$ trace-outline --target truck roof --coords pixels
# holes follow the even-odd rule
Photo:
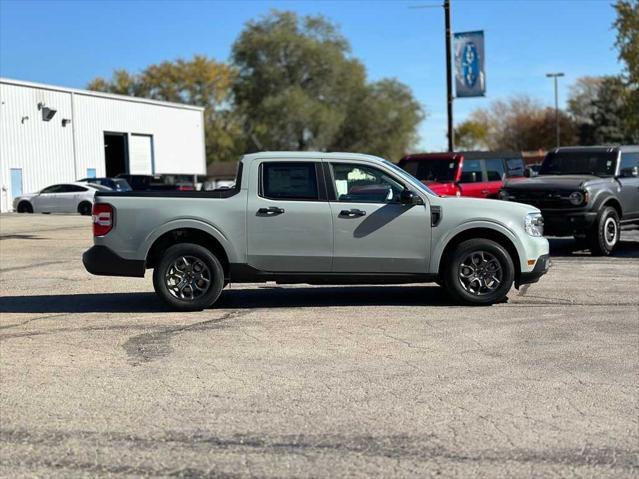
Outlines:
[[[504,159],[521,158],[522,156],[521,152],[511,151],[478,151],[475,150],[471,151],[441,152],[421,153],[411,154],[403,157],[402,160],[419,160],[452,159],[462,156],[467,159]]]
[[[557,152],[582,152],[586,151],[595,152],[609,152],[620,151],[624,153],[632,153],[639,152],[639,145],[597,145],[595,146],[582,146],[560,147],[556,148],[550,151]]]
[[[328,152],[306,151],[267,151],[248,154],[243,156],[243,160],[247,160],[251,161],[261,159],[293,159],[301,161],[312,161],[320,159],[346,159],[365,160],[374,162],[383,163],[385,160],[377,156],[350,152]]]

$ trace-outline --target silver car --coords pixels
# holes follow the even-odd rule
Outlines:
[[[22,195],[15,198],[13,202],[13,210],[19,213],[79,213],[83,215],[90,215],[94,199],[95,193],[101,191],[111,191],[111,189],[98,185],[76,182],[72,183],[64,183],[52,185],[45,188],[38,192]]]

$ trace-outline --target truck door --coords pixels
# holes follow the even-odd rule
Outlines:
[[[428,204],[410,206],[399,203],[400,192],[406,188],[402,182],[391,174],[368,164],[351,161],[331,161],[325,163],[330,174],[327,180],[333,220],[334,240],[333,271],[341,273],[426,273],[428,267],[430,252],[430,212]]]
[[[639,175],[639,153],[621,153],[620,173],[617,179],[620,185],[620,189],[619,194],[622,205],[622,209],[624,213],[624,220],[629,219],[634,219],[639,218]]]
[[[484,190],[487,190],[487,194],[483,197],[493,198],[497,198],[499,192],[503,186],[503,182],[505,175],[505,161],[502,159],[497,158],[497,159],[485,159],[486,173],[486,181]]]
[[[462,167],[462,172],[460,180],[460,185],[461,196],[483,198],[487,197],[489,192],[486,186],[484,175],[483,160],[477,159],[464,159]]]
[[[249,266],[266,272],[330,272],[333,249],[333,230],[331,212],[326,196],[326,191],[323,179],[320,175],[322,163],[309,161],[264,160],[252,163],[251,181],[247,206],[247,253]]]

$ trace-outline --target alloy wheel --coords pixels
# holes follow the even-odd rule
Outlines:
[[[614,246],[617,241],[617,223],[613,217],[609,217],[605,220],[604,227],[604,237],[606,244],[610,247]]]
[[[171,295],[181,300],[192,301],[204,295],[209,289],[211,284],[212,276],[211,272],[207,265],[200,259],[194,256],[179,256],[168,268],[165,275],[165,283]]]
[[[504,274],[501,263],[494,255],[486,251],[473,251],[464,257],[459,264],[458,271],[458,278],[464,290],[476,296],[484,296],[492,293],[498,289],[502,283]]]

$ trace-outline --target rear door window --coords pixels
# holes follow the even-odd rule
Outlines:
[[[514,158],[510,159],[507,159],[506,162],[507,176],[510,177],[520,176],[524,176],[525,166],[524,162],[522,158]]]
[[[461,183],[477,183],[483,181],[482,166],[483,160],[464,160],[461,177]]]
[[[261,173],[261,193],[263,197],[271,199],[282,200],[319,200],[318,187],[318,182],[316,170],[316,163],[312,162],[266,162],[262,164]]]
[[[504,168],[504,161],[501,159],[489,159],[485,160],[486,163],[487,181],[502,181],[505,173]]]
[[[621,158],[621,163],[620,168],[621,170],[635,167],[639,167],[639,153],[622,153]]]

